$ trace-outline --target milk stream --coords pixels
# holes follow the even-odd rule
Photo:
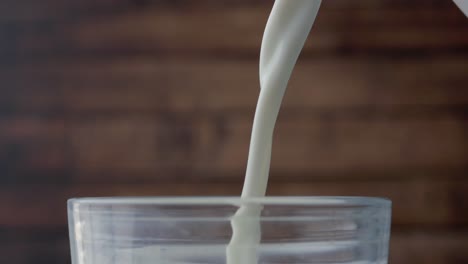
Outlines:
[[[454,0],[454,1],[456,4],[467,17],[468,17],[468,0]]]
[[[283,97],[294,66],[303,47],[315,19],[322,0],[276,0],[266,26],[262,42],[260,57],[260,85],[261,89],[255,114],[251,138],[245,181],[241,197],[245,199],[265,196],[270,164],[273,134],[276,121]],[[257,264],[257,258],[255,246],[259,244],[261,238],[260,227],[258,220],[262,207],[246,204],[241,206],[231,220],[233,235],[230,243],[227,248],[227,264]]]

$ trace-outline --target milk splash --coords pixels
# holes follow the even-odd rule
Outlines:
[[[302,49],[313,24],[322,0],[276,0],[267,23],[263,37],[260,58],[260,85],[261,89],[256,109],[250,145],[246,176],[241,198],[248,200],[248,198],[265,196],[269,171],[274,128],[283,97],[294,66]],[[241,206],[231,220],[233,235],[230,243],[227,248],[227,264],[257,264],[256,246],[260,243],[261,237],[259,218],[262,207],[246,204]]]

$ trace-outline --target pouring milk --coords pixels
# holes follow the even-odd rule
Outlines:
[[[246,176],[242,193],[242,198],[260,197],[265,196],[269,171],[274,128],[285,90],[295,64],[315,19],[322,0],[276,0],[267,23],[262,42],[260,57],[260,84],[261,90],[257,105],[251,138]],[[257,260],[255,246],[259,244],[261,238],[259,218],[262,209],[251,205],[243,205],[236,213],[232,220],[233,235],[230,243],[227,248],[227,264],[256,264]],[[454,0],[460,9],[468,16],[468,1],[462,0]],[[258,221],[251,221],[256,217]]]
[[[274,128],[283,97],[294,66],[303,47],[315,19],[322,0],[276,0],[266,26],[262,42],[260,57],[260,93],[255,114],[251,138],[248,161],[244,185],[242,193],[242,198],[260,197],[265,196],[269,171]],[[227,248],[227,264],[257,264],[257,259],[255,247],[260,241],[261,236],[259,222],[250,220],[259,216],[262,209],[251,205],[245,205],[240,208],[232,219],[233,236]]]

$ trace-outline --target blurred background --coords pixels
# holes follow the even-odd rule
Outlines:
[[[253,0],[2,0],[0,6],[0,262],[17,264],[70,263],[65,202],[70,197],[90,196],[191,195],[240,195],[242,185],[254,110],[259,91],[258,78],[258,58],[263,29],[273,1]],[[390,197],[394,205],[390,263],[465,264],[468,259],[468,20],[450,0],[326,0],[292,77],[277,125],[268,195],[366,195]]]

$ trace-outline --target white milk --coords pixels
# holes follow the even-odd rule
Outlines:
[[[242,198],[261,197],[265,195],[268,180],[274,127],[285,91],[293,69],[299,55],[316,17],[321,0],[276,0],[267,23],[262,42],[260,57],[260,84],[261,90],[256,110],[251,138],[246,176],[242,193]],[[233,236],[227,250],[227,264],[257,264],[256,250],[248,250],[249,245],[252,249],[260,242],[261,235],[258,221],[245,221],[259,216],[261,208],[250,206],[242,206],[232,220]]]

